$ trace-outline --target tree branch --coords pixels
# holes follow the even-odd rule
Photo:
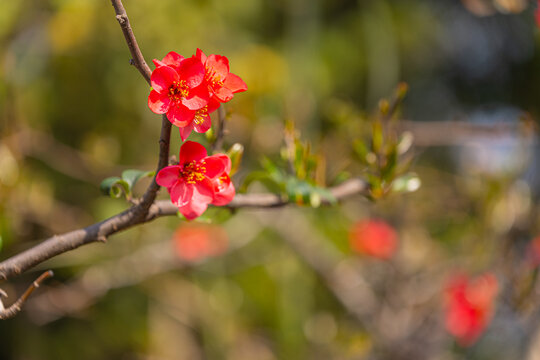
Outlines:
[[[11,318],[18,314],[26,301],[35,289],[39,287],[42,282],[48,278],[53,276],[53,271],[49,270],[40,275],[15,302],[7,308],[5,308],[0,300],[0,320],[3,320]],[[2,290],[2,295],[6,297],[6,295]]]
[[[134,65],[145,79],[150,85],[151,71],[144,58],[140,49],[138,45],[129,21],[128,17],[121,0],[111,0],[111,1],[116,13],[116,18],[119,23],[132,56],[130,63]]]
[[[141,224],[152,221],[158,217],[176,215],[178,208],[169,201],[158,201],[151,204],[144,217],[137,215],[140,211],[140,204],[110,218],[84,228],[49,238],[37,245],[0,263],[0,280],[6,280],[14,277],[42,262],[63,253],[93,242],[104,242],[108,236],[127,229],[135,225]],[[266,194],[237,194],[228,207],[233,209],[246,207],[253,208],[270,208],[283,206],[289,204],[284,198],[274,194]],[[356,194],[367,194],[368,186],[364,181],[358,178],[353,178],[335,187],[329,189],[336,199],[340,200]]]

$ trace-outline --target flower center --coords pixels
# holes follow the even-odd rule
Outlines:
[[[198,110],[197,110],[194,116],[194,120],[195,124],[199,125],[203,123],[205,119],[205,115],[207,114],[208,110],[208,106],[206,106],[202,108]]]
[[[184,80],[179,80],[181,81],[176,81],[172,83],[172,84],[169,88],[169,95],[168,93],[169,98],[173,101],[179,101],[183,98],[187,97],[189,94],[189,88]]]
[[[180,175],[186,183],[190,184],[194,184],[203,180],[204,180],[206,171],[205,162],[204,160],[200,161],[201,162],[194,161],[184,164],[183,168]]]
[[[207,81],[211,86],[212,87],[217,87],[215,86],[222,87],[223,85],[223,81],[220,76],[216,74],[216,71],[206,68],[206,74],[205,76]]]

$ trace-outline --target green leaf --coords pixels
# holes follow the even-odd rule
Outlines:
[[[156,173],[153,171],[145,171],[133,169],[129,169],[122,172],[122,178],[128,185],[129,193],[133,187],[141,178],[146,177],[150,177],[154,175]]]
[[[235,142],[227,152],[227,154],[231,160],[231,170],[229,176],[231,176],[236,173],[240,165],[243,155],[244,149],[243,145],[240,144]]]
[[[103,180],[100,185],[100,188],[103,193],[112,197],[113,198],[120,198],[122,195],[122,193],[129,194],[129,186],[127,182],[123,180],[118,177],[110,177]]]

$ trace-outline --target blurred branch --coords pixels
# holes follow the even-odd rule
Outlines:
[[[97,166],[92,166],[92,159],[85,154],[73,148],[58,141],[52,136],[44,132],[26,127],[4,139],[23,156],[30,156],[42,161],[55,170],[61,173],[78,180],[86,182],[94,182],[99,181],[108,174]]]
[[[49,270],[40,275],[15,302],[10,306],[8,308],[4,308],[3,304],[0,300],[0,320],[3,320],[11,318],[18,314],[21,310],[23,305],[35,289],[38,288],[43,281],[53,276],[53,271]],[[6,294],[2,291],[1,295],[6,296]]]
[[[414,137],[414,144],[417,146],[427,147],[434,146],[454,146],[476,141],[480,138],[494,139],[498,139],[506,137],[516,137],[520,136],[525,137],[531,136],[536,130],[534,124],[527,119],[524,119],[518,122],[483,123],[474,123],[467,121],[432,121],[428,122],[410,121],[403,121],[398,124],[401,131],[410,131]]]
[[[151,204],[144,217],[140,216],[140,206],[142,202],[135,206],[107,219],[84,228],[73,231],[60,235],[54,236],[29,249],[10,258],[0,263],[0,280],[6,280],[16,276],[42,262],[63,253],[93,242],[105,242],[108,236],[127,229],[131,227],[151,221],[159,217],[177,215],[178,208],[169,201],[158,201]],[[290,204],[276,194],[238,194],[227,207],[232,208],[240,208],[244,207],[257,208],[272,208]],[[367,184],[359,178],[353,178],[329,190],[337,200],[344,199],[357,194],[367,194]]]

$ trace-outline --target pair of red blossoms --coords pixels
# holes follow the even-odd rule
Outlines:
[[[232,99],[234,93],[247,90],[246,84],[236,75],[229,72],[229,63],[227,57],[212,54],[208,57],[198,48],[196,54],[188,59],[174,52],[170,52],[161,60],[153,59],[156,68],[151,75],[152,89],[148,98],[148,105],[154,113],[165,114],[172,124],[179,127],[181,137],[183,141],[188,137],[192,130],[202,133],[210,129],[211,125],[210,113],[216,110],[221,104]],[[197,142],[187,141],[181,146],[178,165],[169,166],[159,171],[156,180],[159,185],[168,188],[172,201],[187,219],[193,219],[204,213],[210,203],[219,206],[227,205],[235,196],[235,189],[230,179],[231,161],[227,155],[219,154],[208,156],[205,148]]]

